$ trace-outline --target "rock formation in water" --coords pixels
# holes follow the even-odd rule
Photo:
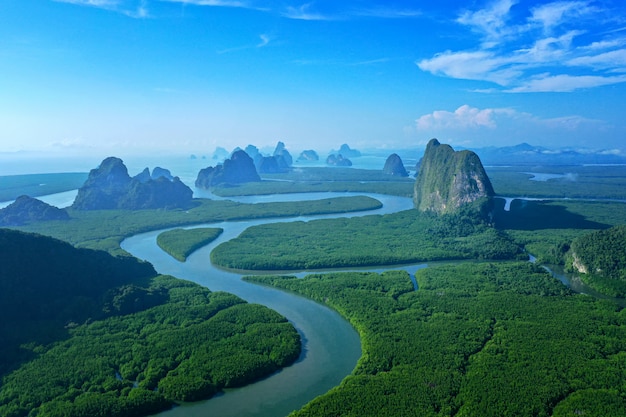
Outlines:
[[[249,182],[256,182],[261,180],[257,172],[252,158],[243,150],[238,150],[233,153],[230,159],[226,159],[223,164],[203,169],[199,172],[195,183],[196,187],[208,189],[214,186],[224,184],[229,184],[234,185]]]
[[[83,186],[79,189],[72,208],[79,210],[124,209],[130,210],[163,208],[168,209],[190,207],[193,195],[191,189],[181,182],[179,178],[174,176],[172,180],[160,175],[157,179],[147,178],[145,170],[135,178],[130,177],[126,167],[121,159],[114,157],[104,159],[98,168],[92,170]]]
[[[344,158],[342,154],[332,154],[328,156],[326,161],[327,165],[333,166],[337,166],[346,167],[352,166],[352,162],[347,158]]]
[[[338,152],[336,152],[342,155],[346,158],[360,157],[361,156],[361,152],[355,149],[351,149],[349,145],[347,144],[342,144]]]
[[[297,160],[297,161],[301,162],[302,161],[318,161],[319,157],[317,153],[313,150],[305,150],[301,152],[301,153]]]
[[[388,175],[404,177],[408,177],[408,173],[405,168],[401,158],[395,152],[388,157],[386,161],[383,169],[383,173]]]
[[[282,169],[285,170],[289,169],[293,163],[293,159],[291,155],[286,148],[283,142],[279,141],[274,151],[273,156],[276,158],[278,166]]]
[[[476,201],[483,198],[491,199],[495,194],[491,183],[478,156],[473,151],[454,151],[451,146],[439,143],[436,139],[431,139],[427,146],[421,162],[414,189],[414,206],[421,211],[432,211],[440,214],[454,212],[462,206]]]
[[[18,226],[38,221],[59,220],[68,220],[69,216],[66,211],[29,196],[24,195],[19,197],[12,203],[3,209],[0,209],[0,226]]]

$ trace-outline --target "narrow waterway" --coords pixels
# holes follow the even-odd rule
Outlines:
[[[325,306],[291,293],[242,281],[241,274],[223,270],[212,265],[209,256],[212,249],[221,243],[236,237],[249,226],[267,223],[294,221],[307,221],[320,218],[351,217],[375,214],[386,214],[411,209],[413,201],[409,198],[372,194],[366,194],[384,203],[381,209],[363,212],[281,219],[267,219],[250,221],[214,223],[209,226],[223,228],[224,232],[217,240],[197,251],[182,263],[169,256],[156,245],[156,237],[162,230],[137,235],[122,241],[122,248],[139,258],[149,261],[159,273],[171,275],[198,283],[214,291],[225,291],[236,295],[249,302],[262,304],[284,315],[298,329],[303,341],[303,353],[296,363],[267,378],[242,388],[230,390],[209,400],[184,405],[159,414],[160,417],[197,416],[241,417],[246,416],[284,416],[338,385],[354,368],[361,354],[360,341],[355,329],[338,314]],[[348,193],[317,193],[313,196],[306,194],[280,196],[293,201],[355,195]],[[266,197],[245,197],[240,200],[248,203],[266,201]],[[410,273],[424,266],[408,266]],[[376,271],[385,269],[377,266]]]

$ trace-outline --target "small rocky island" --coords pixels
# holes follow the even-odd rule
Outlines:
[[[331,166],[344,167],[348,167],[352,166],[352,161],[351,163],[350,159],[346,158],[341,154],[332,154],[328,156],[326,161],[327,165]]]
[[[405,168],[401,158],[398,154],[394,153],[388,157],[386,161],[383,169],[383,173],[389,175],[403,177],[408,177],[408,173]]]
[[[440,214],[454,212],[462,206],[484,198],[491,200],[495,193],[491,183],[477,154],[469,150],[455,151],[451,146],[439,143],[438,139],[430,139],[420,164],[414,188],[414,206],[421,211],[430,211]]]
[[[214,186],[225,184],[226,185],[233,185],[251,182],[256,182],[261,181],[256,169],[252,158],[243,150],[237,150],[232,155],[230,159],[226,159],[223,164],[220,164],[214,167],[208,167],[200,170],[195,182],[196,187],[200,188],[209,189]]]
[[[193,194],[192,190],[176,177],[168,176],[169,171],[162,169],[156,169],[151,176],[149,170],[145,170],[136,177],[131,178],[126,167],[121,159],[114,157],[109,157],[102,161],[98,168],[91,170],[85,183],[79,190],[72,207],[77,210],[95,210],[118,209],[134,210],[143,209],[163,209],[186,208],[191,205]]]

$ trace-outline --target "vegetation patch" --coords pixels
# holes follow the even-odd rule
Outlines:
[[[261,225],[248,228],[238,237],[220,245],[211,252],[211,261],[218,265],[245,270],[293,270],[414,263],[428,261],[462,259],[511,259],[528,256],[503,233],[462,212],[442,216],[411,210],[398,213],[347,219],[335,219]]]
[[[409,276],[404,272],[314,274],[301,279],[274,276],[250,277],[245,279],[294,291],[330,305],[348,319],[361,334],[363,353],[356,370],[338,386],[291,416],[317,416],[340,415],[379,416],[382,409],[386,415],[456,416],[562,416],[577,415],[584,409],[587,416],[626,416],[624,379],[626,375],[626,315],[612,304],[573,294],[541,268],[525,263],[471,263],[427,268],[416,272],[419,291],[413,291]]]
[[[157,276],[151,265],[129,257],[119,259],[104,252],[75,248],[66,243],[47,237],[0,229],[0,253],[4,254],[0,268],[0,313],[4,319],[0,323],[0,415],[8,417],[43,416],[64,416],[114,417],[147,415],[169,408],[175,401],[191,401],[208,398],[223,388],[240,386],[266,376],[297,360],[301,347],[299,334],[283,316],[263,306],[248,303],[231,294],[210,291],[196,284],[166,276]]]
[[[626,225],[620,225],[605,230],[601,230],[586,234],[575,239],[572,243],[568,256],[567,265],[569,269],[580,273],[584,282],[600,292],[617,297],[626,297]]]
[[[160,248],[179,261],[184,262],[191,253],[213,241],[224,231],[220,228],[196,228],[192,229],[176,229],[160,233],[157,237],[157,243]]]

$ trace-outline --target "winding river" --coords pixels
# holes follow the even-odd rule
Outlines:
[[[412,208],[413,204],[410,198],[373,194],[364,194],[382,201],[383,207],[377,210],[351,213],[233,222],[211,223],[210,227],[219,227],[225,230],[217,240],[195,252],[183,264],[162,251],[156,244],[156,237],[163,229],[134,236],[123,241],[121,247],[138,258],[149,261],[159,273],[171,275],[198,283],[214,291],[225,291],[236,295],[249,302],[262,304],[284,315],[295,327],[302,337],[303,351],[297,362],[267,378],[242,388],[232,389],[209,400],[184,405],[159,414],[163,417],[190,416],[277,416],[286,415],[336,386],[353,370],[361,354],[360,339],[352,326],[334,311],[318,303],[294,294],[241,281],[241,272],[227,271],[213,266],[208,258],[211,250],[221,243],[236,237],[248,227],[266,223],[297,221],[306,221],[323,218],[346,217],[392,213]],[[251,196],[234,199],[248,204],[263,201],[300,201],[342,196],[365,195],[346,193],[309,193],[275,196]],[[411,273],[425,265],[417,265],[405,268]],[[380,268],[370,270],[380,271],[386,268]],[[203,227],[207,224],[192,227]]]

